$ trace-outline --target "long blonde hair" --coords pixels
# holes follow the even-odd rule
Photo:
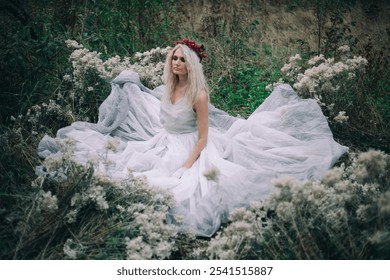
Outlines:
[[[183,53],[188,73],[188,77],[187,84],[185,91],[185,95],[188,101],[188,106],[191,107],[197,102],[201,91],[205,90],[208,94],[209,90],[203,71],[203,68],[199,58],[195,52],[185,45],[181,44],[177,44],[168,54],[165,63],[163,79],[166,86],[165,93],[162,99],[166,102],[171,102],[173,93],[176,86],[179,80],[178,76],[173,73],[172,68],[172,59],[173,55],[177,49],[181,49]]]

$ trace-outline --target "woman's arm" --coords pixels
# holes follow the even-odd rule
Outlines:
[[[199,136],[198,141],[188,158],[183,165],[184,168],[190,168],[197,159],[207,143],[208,133],[208,95],[206,91],[202,90],[202,91],[198,100],[195,104],[194,107],[197,115],[198,133]]]

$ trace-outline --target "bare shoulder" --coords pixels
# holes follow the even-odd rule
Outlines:
[[[202,111],[204,109],[205,111],[208,106],[209,97],[207,91],[203,90],[202,90],[199,95],[199,97],[197,101],[194,105],[194,110],[197,111]]]
[[[209,99],[208,92],[207,94],[206,90],[202,90],[199,95],[199,97],[197,103],[199,102],[202,103],[208,103]]]

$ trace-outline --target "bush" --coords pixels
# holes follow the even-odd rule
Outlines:
[[[176,242],[177,234],[175,226],[166,223],[167,212],[174,206],[173,198],[168,194],[147,185],[145,179],[132,177],[130,173],[128,179],[121,181],[110,179],[109,175],[103,172],[98,172],[91,162],[85,165],[81,165],[73,160],[73,144],[71,139],[61,142],[63,153],[46,159],[41,167],[44,173],[33,181],[29,196],[30,202],[24,217],[19,222],[16,229],[18,241],[14,251],[9,253],[18,259],[166,259],[179,248]]]
[[[313,98],[317,100],[327,118],[332,130],[337,138],[346,145],[353,146],[366,149],[370,147],[388,151],[390,147],[388,146],[390,135],[387,128],[388,124],[388,118],[383,109],[383,104],[380,99],[374,101],[375,96],[372,92],[370,86],[374,77],[378,79],[377,75],[367,75],[366,71],[372,71],[367,59],[361,56],[352,55],[348,46],[340,46],[334,57],[327,58],[322,54],[311,58],[306,61],[298,54],[289,59],[289,63],[284,65],[280,72],[284,75],[277,83],[267,88],[270,89],[277,84],[284,82],[291,83],[299,95],[305,98]],[[383,76],[381,81],[385,84],[389,81]],[[379,92],[383,92],[382,88]]]
[[[390,160],[389,156],[379,151],[372,150],[358,155],[351,154],[349,159],[351,163],[348,167],[343,164],[330,170],[324,177],[321,182],[298,182],[293,179],[285,178],[275,182],[277,190],[270,198],[262,203],[255,203],[248,209],[238,209],[231,214],[231,223],[209,242],[208,247],[197,251],[195,255],[198,258],[223,259],[388,259],[390,250],[390,233],[389,212],[390,179],[389,172]]]

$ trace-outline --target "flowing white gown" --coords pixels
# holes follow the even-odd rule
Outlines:
[[[291,176],[300,180],[319,179],[348,148],[334,141],[326,119],[315,100],[299,98],[288,84],[278,86],[256,111],[246,120],[233,117],[209,104],[209,132],[208,143],[192,167],[185,172],[180,179],[173,175],[185,161],[197,142],[198,138],[196,115],[192,108],[188,108],[185,98],[180,99],[174,104],[159,101],[163,92],[163,86],[151,91],[142,85],[137,74],[129,71],[125,71],[112,81],[112,92],[100,107],[98,124],[77,122],[58,131],[57,138],[63,139],[69,137],[73,138],[76,142],[75,156],[78,161],[85,162],[99,154],[111,162],[109,173],[116,178],[126,178],[129,168],[137,175],[143,175],[151,185],[157,186],[172,192],[177,203],[169,218],[175,224],[175,215],[182,215],[182,223],[177,225],[179,229],[192,227],[198,236],[212,236],[218,229],[223,221],[227,221],[229,213],[235,208],[248,206],[251,201],[263,201],[274,189],[272,181],[280,176]],[[53,138],[46,136],[41,141],[38,148],[39,156],[48,157],[62,151]],[[107,151],[107,144],[114,139],[119,139],[116,151]],[[217,176],[210,181],[203,175],[216,170]]]

